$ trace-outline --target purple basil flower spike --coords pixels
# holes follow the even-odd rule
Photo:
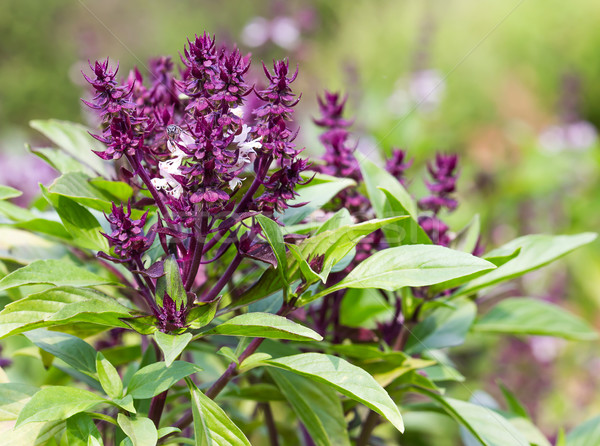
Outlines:
[[[159,323],[159,328],[163,333],[168,333],[179,330],[186,327],[186,317],[187,315],[186,306],[182,306],[178,311],[176,305],[176,304],[170,296],[166,293],[165,293],[162,304],[162,308],[160,308],[156,315]]]
[[[406,151],[398,148],[392,148],[392,156],[386,163],[386,170],[400,182],[401,184],[406,185],[405,172],[413,165],[413,160],[406,161]]]
[[[96,76],[95,80],[83,73],[83,75],[87,82],[90,83],[95,90],[96,94],[91,102],[83,101],[88,106],[100,112],[101,117],[105,118],[109,115],[115,115],[119,113],[124,109],[130,110],[136,107],[130,100],[132,92],[133,86],[120,86],[115,79],[118,70],[118,66],[112,71],[109,66],[109,58],[104,61],[96,61],[93,67],[90,61],[90,67]]]
[[[146,236],[143,229],[145,224],[148,212],[147,212],[138,220],[131,219],[131,206],[129,203],[126,211],[123,206],[116,206],[113,202],[112,213],[106,217],[111,225],[112,231],[111,235],[103,234],[108,240],[111,247],[113,247],[116,254],[123,260],[139,259],[146,250],[150,248],[154,239],[154,235]]]
[[[458,205],[457,201],[449,196],[451,193],[455,192],[458,173],[456,172],[458,160],[458,155],[452,154],[448,155],[444,154],[436,154],[435,164],[428,163],[428,171],[434,182],[426,182],[426,186],[430,190],[431,195],[418,201],[419,207],[423,210],[429,210],[436,214],[444,207],[451,211],[455,209]]]
[[[338,128],[346,128],[352,125],[352,121],[346,120],[342,116],[347,98],[347,96],[342,99],[339,93],[332,93],[325,90],[324,97],[317,97],[321,114],[321,117],[317,119],[313,119],[314,123],[319,126],[331,129]]]
[[[307,184],[310,180],[303,180],[299,173],[307,169],[308,161],[304,159],[295,159],[289,166],[285,166],[271,175],[263,184],[265,188],[265,193],[257,199],[267,212],[273,209],[282,212],[289,207],[287,201],[291,200],[298,194],[294,191],[297,185]]]

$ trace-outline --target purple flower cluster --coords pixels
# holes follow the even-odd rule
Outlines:
[[[348,129],[353,123],[343,117],[346,99],[335,93],[325,92],[323,98],[318,98],[321,115],[318,119],[314,119],[314,123],[325,130],[319,137],[325,149],[321,164],[314,166],[313,170],[330,175],[353,179],[360,185],[362,177],[358,163],[354,155],[355,147],[348,144],[350,134]],[[433,164],[428,163],[428,170],[432,180],[425,183],[431,194],[418,201],[419,209],[426,213],[419,216],[418,222],[431,239],[433,243],[448,246],[451,240],[448,227],[437,215],[443,209],[454,210],[458,203],[452,196],[456,189],[458,156],[437,154]],[[369,335],[363,330],[356,331],[340,325],[340,306],[345,291],[340,291],[324,298],[320,308],[310,308],[307,314],[311,317],[316,330],[325,335],[329,327],[333,327],[333,341],[338,342],[347,337],[351,337],[357,340],[373,339],[374,334]],[[377,251],[388,247],[382,231],[378,230],[364,237],[356,246],[356,254],[351,265],[341,272],[333,274],[329,277],[328,286],[340,280],[359,263],[363,261]],[[345,189],[337,195],[337,201],[334,209],[347,208],[361,222],[375,214],[367,197],[362,195],[358,187]],[[386,170],[402,184],[407,186],[406,171],[413,165],[413,160],[407,160],[406,151],[393,147],[391,155],[385,166]],[[381,335],[385,340],[393,342],[403,324],[398,320],[401,315],[401,299],[396,300],[396,316],[388,323],[380,324],[379,329]],[[426,289],[414,289],[414,294],[423,298],[426,294]]]
[[[347,98],[342,98],[339,94],[326,91],[323,98],[318,98],[321,117],[314,120],[315,124],[326,130],[320,135],[320,140],[326,150],[322,158],[323,163],[314,167],[313,169],[324,174],[352,179],[359,183],[363,178],[357,161],[354,155],[356,146],[349,143],[350,133],[347,128],[353,123],[343,118],[343,112]],[[339,200],[340,206],[348,209],[355,214],[362,214],[369,203],[367,198],[351,188],[340,192],[335,198]]]
[[[123,205],[117,207],[113,202],[112,209],[112,213],[106,217],[111,225],[112,233],[109,235],[103,234],[109,242],[110,246],[114,248],[114,252],[124,262],[139,259],[143,253],[149,249],[154,239],[154,231],[150,230],[150,235],[146,236],[144,230],[148,212],[144,213],[140,219],[135,220],[131,218],[131,204],[129,203],[126,211]]]
[[[173,62],[167,56],[150,61],[149,85],[145,84],[143,75],[135,68],[121,84],[117,79],[118,68],[111,68],[108,59],[91,65],[93,76],[83,75],[94,89],[94,97],[85,103],[98,112],[103,121],[102,134],[93,136],[106,145],[106,150],[96,153],[105,160],[125,159],[129,165],[123,163],[119,174],[137,192],[148,190],[150,196],[137,195],[126,209],[116,205],[108,217],[113,231],[107,238],[116,257],[100,255],[142,270],[140,260],[158,234],[166,255],[175,254],[188,292],[196,284],[197,278],[206,278],[203,265],[221,256],[233,245],[238,249],[238,255],[244,255],[232,221],[239,222],[261,212],[272,217],[275,211],[282,212],[296,195],[295,188],[306,181],[301,175],[307,166],[294,142],[297,132],[291,129],[293,109],[300,99],[291,89],[299,71],[290,72],[288,60],[274,61],[272,72],[263,64],[268,86],[258,92],[244,80],[250,68],[250,57],[242,55],[238,49],[218,48],[213,37],[205,33],[188,42],[181,56],[183,67],[176,76]],[[137,221],[131,218],[132,209],[142,209],[154,203],[158,209],[158,224],[144,233],[147,213]],[[161,326],[173,326],[173,320],[185,319],[185,315],[172,313],[166,296],[158,318]],[[261,230],[251,230],[245,234],[244,246],[253,246]],[[146,282],[149,294],[153,292],[156,279],[146,274],[137,283]],[[207,259],[208,251],[219,244],[218,250],[212,259]]]
[[[448,246],[451,240],[448,227],[442,220],[438,218],[438,214],[443,208],[452,211],[458,206],[457,201],[451,196],[456,190],[458,156],[454,154],[442,154],[438,153],[435,158],[435,164],[428,163],[428,171],[433,180],[432,182],[426,181],[426,185],[432,195],[428,196],[419,200],[418,203],[419,208],[424,211],[430,211],[432,215],[423,215],[419,217],[419,223],[424,230],[429,236],[433,243],[444,246]]]

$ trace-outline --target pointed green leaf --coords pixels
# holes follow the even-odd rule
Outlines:
[[[289,207],[281,217],[280,219],[286,226],[294,224],[303,220],[316,210],[320,209],[341,191],[346,188],[356,185],[355,181],[347,178],[341,179],[331,177],[332,181],[323,182],[318,184],[312,184],[299,188],[296,192],[299,194],[294,199],[288,202]],[[297,207],[292,206],[303,203],[308,203],[303,206]]]
[[[187,324],[189,324],[189,327],[193,329],[198,329],[203,327],[209,324],[214,318],[220,302],[220,297],[209,302],[201,302],[194,305],[189,312],[187,318]]]
[[[295,257],[299,251],[301,255],[305,260],[309,261],[318,256],[323,256],[323,268],[318,276],[326,278],[334,266],[348,255],[361,239],[367,235],[385,226],[406,217],[396,217],[383,220],[371,220],[357,224],[338,228],[321,232],[314,236],[304,240],[298,247],[297,253],[289,253],[287,258],[290,283],[301,278],[301,271],[300,266]],[[266,297],[282,288],[282,284],[278,273],[272,269],[268,269],[254,286],[237,298],[234,304],[236,308]]]
[[[52,354],[77,370],[93,376],[96,372],[96,352],[94,348],[86,342],[75,336],[64,333],[48,331],[43,329],[39,329],[28,332],[25,336],[38,347],[44,351]]]
[[[306,428],[316,446],[349,446],[350,442],[343,410],[339,399],[335,391],[326,385],[283,370],[271,369],[269,373]]]
[[[596,237],[596,233],[581,233],[583,234],[571,235],[553,236],[540,234],[524,236],[516,239],[489,253],[484,257],[495,257],[512,254],[520,248],[519,254],[513,259],[494,270],[472,281],[455,295],[463,295],[473,293],[483,288],[517,277],[547,264],[563,256],[577,248],[592,242]]]
[[[476,316],[476,305],[472,302],[465,299],[453,302],[458,308],[439,307],[432,311],[424,320],[414,327],[408,340],[405,348],[407,353],[412,354],[421,352],[428,349],[436,349],[454,346],[462,344]]]
[[[484,446],[529,446],[529,442],[522,435],[508,420],[498,413],[486,407],[463,401],[451,398],[443,397],[425,389],[417,389],[417,391],[426,395],[439,402],[447,413],[459,423],[469,430]]]
[[[117,422],[125,434],[131,439],[133,446],[156,446],[158,439],[158,434],[154,423],[148,418],[139,416],[137,417],[129,417],[121,413],[119,413],[117,417]]]
[[[201,392],[190,379],[186,380],[191,393],[195,441],[196,446],[251,446],[251,444],[239,428],[216,403]]]
[[[136,399],[144,399],[151,398],[165,391],[182,379],[186,377],[202,370],[201,368],[193,364],[182,361],[174,361],[168,368],[165,362],[158,362],[144,367],[137,371],[132,377],[127,389],[127,394],[132,395]]]
[[[411,215],[409,211],[391,191],[383,187],[378,187],[385,195],[386,201],[384,205],[384,210],[382,215],[392,216],[408,216],[408,217],[384,228],[383,231],[387,241],[392,247],[397,246],[411,244],[432,244],[430,238],[420,225],[414,215]]]
[[[481,332],[523,335],[531,335],[554,336],[572,340],[594,340],[598,338],[598,333],[584,321],[555,305],[535,299],[522,297],[504,299],[476,322],[473,327],[474,331]]]
[[[323,339],[319,334],[309,328],[291,321],[284,317],[268,313],[249,313],[237,316],[217,326],[204,334],[218,334],[222,335],[254,337],[306,341],[311,341],[315,340],[320,341]]]
[[[7,305],[0,313],[0,338],[38,328],[47,327],[68,323],[85,322],[111,326],[124,326],[117,318],[130,315],[130,310],[104,294],[91,289],[64,287],[60,287],[33,294]]]
[[[570,431],[566,437],[566,446],[591,446],[600,444],[600,416],[588,420]]]
[[[105,149],[104,145],[95,139],[88,133],[88,129],[82,125],[70,122],[51,119],[52,120],[35,120],[30,122],[30,126],[44,134],[49,139],[60,148],[75,158],[91,167],[98,173],[108,175],[109,173],[107,169],[108,163],[103,162],[92,150],[101,151]]]
[[[30,152],[36,155],[62,174],[73,172],[82,172],[87,175],[94,176],[95,172],[89,167],[81,163],[64,152],[53,148],[33,148],[28,145],[26,146]]]
[[[90,416],[84,413],[79,413],[67,419],[66,428],[67,437],[69,446],[87,446],[91,443],[101,445],[103,444],[102,438],[95,424]]]
[[[96,368],[101,386],[108,396],[114,399],[122,397],[123,393],[123,386],[120,375],[116,369],[104,356],[101,352],[98,352],[96,359]]]
[[[387,393],[375,380],[372,376],[362,369],[351,364],[341,358],[329,355],[317,353],[305,353],[265,361],[265,364],[284,369],[309,378],[313,380],[327,384],[348,397],[362,403],[381,415],[393,424],[400,432],[404,431],[402,418],[397,406]]]
[[[530,419],[530,417],[527,410],[514,394],[505,386],[501,383],[499,383],[499,387],[502,393],[507,404],[508,410],[512,413],[516,415],[526,419]]]
[[[192,333],[186,333],[179,335],[172,335],[164,333],[160,331],[156,331],[154,334],[154,338],[164,355],[167,367],[169,367],[173,362],[183,351],[188,344],[192,339]]]
[[[277,269],[284,283],[288,283],[287,272],[287,266],[286,251],[282,233],[278,224],[272,220],[262,215],[257,215],[256,218],[262,229],[265,237],[273,250],[274,253],[277,260]]]
[[[468,224],[457,234],[455,239],[451,243],[450,247],[465,252],[472,253],[476,246],[480,236],[481,227],[480,218],[477,213]]]
[[[42,389],[33,396],[20,413],[16,423],[17,427],[24,424],[37,421],[44,421],[63,420],[75,414],[89,410],[101,403],[106,402],[105,399],[91,392],[77,388],[72,387],[54,386],[50,386]]]
[[[36,387],[20,383],[0,383],[0,422],[5,421],[16,420],[19,413],[28,401],[39,389]]]
[[[70,198],[60,195],[50,193],[44,186],[41,186],[45,197],[58,213],[65,228],[71,236],[74,244],[79,247],[94,250],[108,252],[109,248],[108,240],[101,234],[102,228],[97,219],[84,207],[78,204]]]
[[[2,185],[0,185],[0,200],[5,200],[18,197],[22,195],[22,192],[18,190],[8,186]]]
[[[162,305],[162,300],[165,292],[170,296],[175,303],[178,311],[182,305],[187,305],[187,294],[184,287],[180,273],[179,267],[175,258],[172,254],[164,260],[163,264],[164,272],[165,274],[158,279],[157,286],[157,290],[156,294],[159,305]]]
[[[25,285],[38,284],[49,284],[57,286],[73,286],[82,287],[108,284],[112,284],[113,282],[103,277],[97,275],[68,261],[50,259],[52,260],[39,260],[17,270],[6,276],[0,280],[0,290],[8,289]]]
[[[397,247],[385,249],[376,253],[362,262],[355,268],[341,281],[335,285],[307,299],[301,299],[299,305],[303,305],[318,298],[344,288],[376,288],[394,291],[407,286],[426,286],[473,274],[479,271],[496,268],[493,264],[469,254],[435,245],[405,245]]]

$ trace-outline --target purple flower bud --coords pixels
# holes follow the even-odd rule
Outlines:
[[[455,209],[458,203],[455,199],[448,197],[451,193],[455,192],[458,173],[456,171],[458,160],[458,155],[454,154],[447,155],[438,153],[435,159],[435,165],[428,162],[428,171],[434,182],[425,182],[432,195],[419,200],[419,207],[423,210],[429,210],[436,214],[444,207],[451,211]]]
[[[330,129],[339,128],[345,128],[352,125],[352,121],[347,120],[342,117],[347,97],[341,98],[339,93],[332,93],[326,90],[323,98],[319,97],[317,98],[319,105],[321,116],[319,119],[312,119],[316,125]]]
[[[127,210],[125,212],[123,205],[117,207],[113,202],[112,213],[106,217],[111,225],[112,231],[111,235],[103,234],[109,242],[109,245],[114,248],[115,253],[124,260],[140,258],[143,253],[152,245],[154,238],[154,233],[147,237],[144,233],[144,227],[148,213],[147,212],[138,220],[131,219],[131,206],[129,202]]]
[[[406,186],[405,171],[412,166],[414,160],[405,161],[406,155],[406,151],[398,148],[392,148],[392,156],[386,163],[386,170],[398,180],[402,184]]]
[[[162,332],[167,333],[186,327],[187,308],[183,305],[178,311],[175,303],[169,294],[165,293],[163,298],[162,307],[156,315],[159,323],[159,328]]]

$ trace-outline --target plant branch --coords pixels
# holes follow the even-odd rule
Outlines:
[[[200,230],[198,234],[194,233],[194,238],[190,247],[190,251],[193,245],[192,262],[187,272],[185,287],[186,291],[189,291],[193,285],[202,259],[206,237],[208,230],[208,217],[204,211],[204,206],[202,206],[200,210],[201,214],[200,221]]]
[[[367,416],[364,423],[363,422],[362,428],[356,443],[356,446],[368,446],[369,442],[372,432],[379,423],[380,419],[380,415],[377,413],[371,410]]]
[[[269,436],[270,446],[279,446],[278,434],[273,415],[271,408],[268,402],[259,404],[261,408],[262,408]]]
[[[238,252],[232,261],[223,274],[217,282],[209,291],[209,292],[202,297],[201,301],[208,302],[214,299],[218,295],[231,279],[231,278],[239,265],[243,259],[243,255]]]

